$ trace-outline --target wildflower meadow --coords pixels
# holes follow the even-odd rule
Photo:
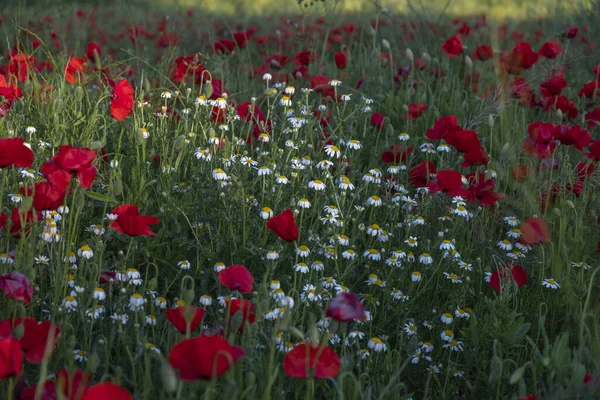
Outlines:
[[[572,1],[566,12],[501,18],[422,5],[400,9],[368,1],[361,12],[341,12],[337,1],[281,0],[276,12],[220,14],[163,2],[47,3],[21,0],[0,10],[0,312],[0,398],[13,400],[253,399],[597,399],[600,395],[600,173],[596,171],[600,156],[600,4]]]

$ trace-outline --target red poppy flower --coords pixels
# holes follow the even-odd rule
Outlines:
[[[238,47],[241,49],[245,48],[250,35],[249,32],[234,32],[233,35],[235,41]]]
[[[12,272],[0,275],[0,291],[3,291],[6,298],[12,298],[25,304],[30,304],[33,294],[33,287],[28,278],[20,272]]]
[[[427,104],[415,103],[410,103],[408,106],[408,110],[406,115],[403,116],[404,120],[412,120],[416,119],[422,115],[427,108],[428,106]]]
[[[14,207],[11,216],[11,224],[9,233],[14,235],[15,237],[20,238],[22,234],[29,235],[32,225],[37,222],[41,221],[43,216],[41,212],[35,212],[31,209],[25,213],[21,213],[19,207]],[[7,230],[8,217],[4,214],[0,214],[0,229]]]
[[[186,334],[188,331],[188,323],[189,325],[189,333],[195,330],[201,322],[205,312],[205,310],[199,307],[191,306],[183,306],[169,309],[165,312],[165,316],[181,334]]]
[[[538,51],[539,54],[544,57],[550,59],[554,59],[564,51],[562,47],[557,40],[553,40],[547,42],[542,45]]]
[[[521,144],[521,148],[527,153],[532,156],[540,158],[546,158],[552,154],[556,147],[555,136],[554,138],[556,127],[550,123],[543,123],[538,121],[528,125],[528,136]]]
[[[472,166],[479,166],[477,165],[486,166],[490,159],[482,145],[479,148],[475,150],[471,150],[463,154],[463,162],[461,165],[462,168],[466,168]]]
[[[466,153],[470,151],[477,151],[481,146],[478,135],[477,133],[471,130],[451,130],[446,137],[446,142],[450,145],[455,147],[458,151],[462,153]]]
[[[253,289],[254,278],[250,272],[245,266],[233,264],[218,272],[218,279],[221,284],[227,287],[231,290],[237,290],[242,293],[250,293]]]
[[[387,163],[397,163],[406,161],[407,157],[412,153],[413,149],[412,147],[407,147],[403,145],[393,145],[389,147],[389,150],[383,152],[381,157],[382,162]]]
[[[293,210],[287,209],[275,217],[268,220],[266,224],[267,228],[273,232],[282,239],[289,242],[297,240],[299,234],[297,225],[295,220]]]
[[[443,44],[441,48],[443,52],[447,55],[451,57],[455,57],[463,52],[463,44],[461,38],[458,34],[451,37]]]
[[[548,224],[543,219],[539,218],[530,218],[522,223],[521,228],[522,238],[525,243],[530,244],[534,244],[543,243],[551,241],[551,236],[549,230]]]
[[[23,325],[23,335],[19,340],[22,348],[25,353],[25,359],[32,364],[39,364],[43,361],[47,346],[51,346],[50,355],[53,351],[61,333],[60,329],[49,321],[38,322],[35,318],[30,317],[26,317],[12,320],[8,319],[0,322],[0,337],[8,337],[12,335],[13,330],[16,326]]]
[[[378,112],[374,112],[371,116],[370,121],[371,125],[376,127],[379,132],[384,127],[385,121],[385,116],[382,114]]]
[[[561,36],[568,39],[572,39],[576,37],[578,32],[578,28],[576,27],[566,27],[565,30]]]
[[[248,300],[242,299],[234,299],[232,300],[227,300],[227,305],[229,312],[230,317],[234,316],[239,312],[241,312],[241,323],[239,327],[240,333],[244,328],[247,323],[252,325],[255,321],[255,315],[254,311],[255,307],[255,304]],[[231,319],[230,323],[234,321]]]
[[[66,191],[60,191],[49,182],[38,182],[34,184],[34,186],[29,188],[21,187],[20,189],[20,193],[25,196],[29,196],[33,195],[33,206],[37,211],[55,210],[65,202]]]
[[[89,42],[86,49],[86,54],[87,58],[91,61],[95,61],[96,57],[101,58],[102,54],[101,46],[96,43],[92,42]]]
[[[201,336],[182,341],[175,345],[171,350],[168,357],[169,363],[178,373],[181,380],[190,381],[201,379],[211,379],[219,377],[228,371],[232,365],[240,359],[244,354],[244,350],[238,346],[233,346],[226,340],[219,336]]]
[[[126,390],[120,386],[116,384],[108,382],[104,382],[90,387],[86,390],[80,400],[133,400],[133,396]]]
[[[23,168],[28,168],[33,164],[34,158],[34,154],[31,149],[24,144],[24,138],[2,138],[0,141],[0,168],[11,166],[15,166]]]
[[[65,368],[57,371],[55,380],[49,380],[44,383],[41,400],[53,400],[57,399],[57,391],[60,391],[60,393],[65,400],[80,400],[85,391],[86,390],[91,379],[91,372],[84,372],[78,369],[71,373]],[[20,396],[20,400],[35,400],[37,385],[36,385],[23,391]]]
[[[577,125],[571,127],[567,125],[561,125],[556,127],[555,136],[563,145],[572,145],[578,150],[583,150],[583,148],[588,146],[591,141],[591,137],[590,132],[586,130]]]
[[[8,65],[8,75],[11,76],[16,77],[19,82],[24,82],[28,79],[29,74],[34,68],[36,59],[32,56],[28,55],[24,53],[17,53],[12,55],[11,56]]]
[[[518,42],[513,49],[502,57],[501,62],[502,67],[508,74],[518,75],[524,70],[531,68],[538,60],[538,53],[534,52],[529,43],[525,42]]]
[[[520,396],[516,399],[519,400],[538,400],[538,397],[536,395],[532,394],[530,395]]]
[[[594,164],[585,162],[580,162],[576,165],[577,173],[579,179],[584,179],[592,175],[596,168]]]
[[[122,79],[115,85],[113,93],[113,98],[111,102],[110,111],[111,116],[117,120],[123,120],[130,115],[133,109],[134,101],[134,90],[133,88],[126,79]]]
[[[564,76],[564,73],[559,73],[559,74],[552,76],[544,82],[540,84],[540,92],[543,97],[548,97],[560,95],[562,91],[568,84]]]
[[[493,50],[491,46],[486,44],[484,44],[476,47],[475,51],[471,57],[474,61],[475,60],[485,61],[493,58]]]
[[[462,130],[458,123],[458,118],[453,115],[447,115],[439,118],[434,124],[433,128],[427,129],[426,135],[429,140],[434,141],[446,138],[449,133],[453,131]]]
[[[326,316],[341,322],[347,322],[355,320],[364,320],[366,316],[364,305],[360,301],[359,297],[353,293],[341,292],[331,301],[326,310]]]
[[[592,141],[589,147],[590,152],[586,153],[584,153],[585,156],[595,161],[600,160],[600,140],[596,140]]]
[[[66,145],[64,145],[59,148],[58,154],[52,158],[50,162],[44,163],[41,168],[41,172],[52,185],[59,191],[65,191],[70,182],[70,174],[75,174],[79,181],[81,188],[88,189],[93,184],[97,171],[96,167],[92,165],[97,153],[89,148],[78,148]]]
[[[21,346],[18,340],[9,337],[0,340],[0,380],[8,378],[13,376],[17,376],[21,374],[23,363],[23,358]]]
[[[600,97],[600,83],[596,80],[592,81],[590,81],[584,84],[582,88],[578,93],[579,98],[580,97],[584,96],[588,98],[591,98],[595,96]]]
[[[111,213],[117,215],[117,219],[112,222],[110,226],[119,232],[132,236],[156,236],[156,234],[152,231],[148,225],[158,224],[159,220],[157,217],[140,215],[137,205],[131,204],[125,204],[117,207],[112,210]]]
[[[207,70],[202,64],[200,59],[199,59],[198,55],[191,55],[189,56],[182,56],[175,59],[175,68],[172,74],[172,79],[177,82],[181,82],[188,76],[193,76],[196,84],[200,84],[207,77],[202,73]]]
[[[490,205],[499,200],[504,198],[504,195],[500,193],[494,192],[495,184],[495,180],[491,179],[485,180],[485,173],[474,173],[466,175],[466,177],[470,184],[468,190],[469,192],[467,200],[471,202],[477,202],[483,206]]]
[[[73,84],[77,83],[81,80],[85,67],[86,67],[84,58],[79,57],[72,57],[65,68],[65,78],[68,83]]]
[[[597,108],[593,110],[592,110],[585,114],[585,118],[586,124],[588,128],[592,128],[598,125],[600,125],[600,107]]]
[[[527,283],[527,272],[523,268],[518,265],[506,264],[492,272],[490,279],[490,284],[493,289],[499,292],[501,289],[501,282],[509,279],[514,281],[519,288]],[[508,275],[510,270],[510,278]]]
[[[334,55],[336,67],[341,70],[342,70],[346,69],[347,65],[347,53],[345,52],[336,52]]]
[[[216,54],[230,54],[234,51],[236,44],[237,43],[233,41],[228,39],[222,39],[215,41],[215,42],[212,47],[213,49],[213,53]]]
[[[306,51],[301,51],[297,53],[294,57],[294,64],[298,67],[307,67],[311,64],[310,63],[315,61],[317,56],[315,52],[310,52],[312,51],[304,50]]]
[[[533,172],[531,167],[524,165],[518,165],[517,167],[513,168],[511,172],[514,179],[519,182],[524,182],[532,173]]]
[[[432,162],[427,160],[428,161],[423,161],[418,164],[410,170],[408,175],[410,180],[413,185],[417,187],[421,187],[426,186],[429,180],[429,175],[436,173],[436,167]]]
[[[452,170],[442,170],[437,172],[435,180],[431,180],[427,185],[430,194],[434,194],[440,192],[446,193],[452,196],[460,196],[464,198],[468,197],[468,191],[462,187],[462,177],[459,172]]]
[[[291,377],[301,379],[314,378],[321,379],[334,378],[339,374],[340,368],[340,360],[338,355],[330,347],[323,345],[313,346],[304,343],[298,345],[284,356],[283,368],[286,374]]]

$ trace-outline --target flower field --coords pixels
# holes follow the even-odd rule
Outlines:
[[[600,392],[600,191],[600,66],[598,14],[582,12],[540,20],[500,21],[481,14],[460,17],[402,14],[383,8],[359,15],[336,13],[331,2],[291,1],[288,15],[239,18],[176,8],[134,13],[123,5],[66,9],[7,10],[0,17],[3,30],[0,71],[0,398],[21,400],[180,399],[596,399]]]

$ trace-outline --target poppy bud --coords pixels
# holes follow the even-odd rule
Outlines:
[[[84,195],[82,194],[76,197],[75,204],[76,209],[82,210],[84,206],[85,202]]]
[[[561,212],[560,209],[556,208],[555,207],[553,211],[557,216],[561,216]]]
[[[160,375],[163,386],[164,391],[168,393],[175,393],[177,389],[178,382],[175,370],[166,362],[163,362],[161,365]]]
[[[423,52],[421,56],[421,57],[428,65],[431,61],[431,58],[429,54],[425,52]]]
[[[287,329],[291,335],[296,337],[300,340],[304,340],[304,335],[298,328],[291,326]]]
[[[468,72],[471,72],[472,70],[473,64],[471,58],[469,56],[465,56],[464,62]]]
[[[57,98],[54,102],[54,110],[53,110],[56,116],[62,111],[63,107],[64,104],[62,99],[61,98]]]
[[[152,291],[156,289],[157,285],[157,281],[156,276],[149,281],[147,286],[148,290]]]
[[[145,78],[144,81],[144,89],[146,92],[150,92],[151,90],[151,85],[149,80],[147,79],[149,78]]]
[[[386,50],[390,50],[390,44],[388,40],[384,39],[382,39],[382,47],[386,49]]]
[[[558,120],[561,121],[563,120],[563,112],[559,109],[556,110],[556,115]]]
[[[413,60],[414,62],[414,56],[412,50],[409,48],[407,48],[405,53],[407,58],[412,62]]]
[[[17,339],[19,340],[23,337],[24,333],[24,324],[22,323],[13,328],[12,332],[12,336]]]
[[[75,90],[75,97],[78,102],[81,102],[84,96],[84,91],[82,87],[81,86],[77,86]]]
[[[123,191],[123,184],[121,180],[119,179],[115,179],[112,184],[111,187],[111,195],[114,197],[121,195]]]
[[[317,327],[316,324],[313,324],[310,328],[309,334],[311,343],[313,347],[315,347],[319,345],[319,332]]]
[[[175,139],[174,146],[175,150],[179,151],[180,150],[185,146],[185,139],[186,141],[185,135],[180,135]]]
[[[265,97],[271,97],[277,94],[277,90],[274,88],[269,88],[265,90],[263,94],[264,94]]]
[[[488,117],[488,124],[491,130],[492,128],[493,130],[494,122],[495,120],[493,115],[490,114]]]
[[[100,363],[100,360],[98,355],[96,352],[92,352],[88,357],[87,366],[87,368],[90,372],[95,373]]]
[[[213,87],[211,82],[209,81],[205,82],[204,91],[206,98],[210,98],[212,96],[213,92]]]
[[[568,206],[573,209],[575,209],[574,203],[572,201],[568,200],[566,202],[567,206]]]

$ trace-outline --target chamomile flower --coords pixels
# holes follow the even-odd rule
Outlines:
[[[62,305],[67,312],[75,311],[78,305],[77,299],[73,296],[69,295],[70,296],[66,296],[63,300]]]
[[[572,262],[571,265],[572,267],[577,268],[583,268],[584,270],[588,270],[592,267],[590,265],[586,264],[583,262]]]
[[[325,146],[325,152],[329,157],[338,159],[339,158],[341,157],[341,153],[340,149],[336,146],[331,144],[329,144]]]
[[[356,252],[354,250],[350,249],[346,249],[342,254],[342,257],[345,259],[353,260],[356,256]]]
[[[311,189],[315,189],[313,190],[320,191],[325,190],[325,184],[320,180],[311,180],[310,182],[309,180],[308,187]]]
[[[505,239],[497,243],[497,246],[503,250],[509,251],[512,250],[512,246],[511,242]]]
[[[558,289],[562,286],[552,278],[544,278],[542,282],[542,286],[553,289]]]
[[[422,254],[419,258],[419,262],[424,265],[428,265],[433,263],[433,259],[429,253],[422,253]]]
[[[443,345],[443,348],[446,348],[451,350],[452,351],[462,351],[464,350],[463,346],[463,342],[453,339],[452,339]]]
[[[360,141],[358,140],[352,139],[350,139],[345,142],[345,145],[351,149],[356,150],[358,150],[362,148],[362,145]]]
[[[301,245],[297,248],[296,252],[298,256],[303,257],[307,257],[310,253],[310,249],[305,245]]]
[[[413,271],[411,274],[411,281],[413,282],[417,282],[421,281],[422,277],[422,274],[418,271]]]
[[[92,258],[94,254],[92,250],[88,245],[83,245],[78,251],[78,256],[86,259],[90,259]]]
[[[287,184],[289,182],[287,177],[283,175],[280,175],[276,177],[275,181],[279,184]]]
[[[507,236],[514,239],[518,239],[521,235],[521,230],[517,228],[514,228],[507,232]]]
[[[96,287],[93,292],[93,299],[95,300],[102,301],[106,298],[106,294],[103,288],[101,287]]]
[[[444,272],[444,276],[448,279],[453,283],[462,283],[462,281],[459,276],[453,273]]]
[[[297,205],[298,207],[303,208],[310,208],[311,206],[311,204],[308,199],[304,198],[302,198],[298,201]]]
[[[217,272],[217,273],[226,268],[225,264],[222,262],[216,262],[213,267],[214,271]]]
[[[441,332],[440,336],[442,340],[446,341],[450,341],[454,339],[454,333],[450,330],[445,330]]]
[[[86,352],[80,349],[78,350],[73,350],[74,358],[76,361],[83,362],[87,361],[88,357]]]
[[[263,207],[260,212],[260,217],[265,220],[267,220],[273,217],[274,214],[273,213],[272,209],[268,207]]]
[[[408,133],[404,132],[403,132],[399,134],[398,139],[398,140],[403,141],[408,141],[410,139],[410,135]]]
[[[504,219],[505,223],[512,227],[515,227],[519,225],[520,223],[518,219],[516,217],[512,216],[506,216],[508,217],[504,217]]]
[[[342,82],[336,79],[332,79],[334,80],[329,81],[329,85],[333,87],[341,86]]]
[[[387,345],[378,337],[373,337],[369,340],[368,344],[368,348],[376,352],[386,352],[387,350]]]
[[[372,196],[371,196],[367,199],[366,204],[367,206],[371,206],[378,207],[382,205],[382,200],[379,196],[375,195],[374,195]]]
[[[177,263],[177,266],[182,270],[188,270],[192,267],[191,266],[190,262],[186,260],[182,260]]]
[[[417,328],[412,321],[404,325],[404,332],[409,336],[416,335],[417,333]]]
[[[275,250],[270,250],[267,252],[266,259],[269,260],[275,260],[279,258],[279,253]]]
[[[381,253],[376,249],[370,248],[372,249],[367,250],[363,253],[363,257],[367,257],[369,260],[376,261],[380,261],[381,259]]]
[[[135,293],[130,297],[129,308],[132,311],[138,311],[143,310],[143,305],[144,305],[146,301],[142,296],[142,295],[138,293]]]
[[[441,244],[440,245],[440,250],[451,250],[455,249],[455,247],[451,240],[443,240]]]
[[[471,319],[470,318],[470,312],[469,314],[466,310],[468,309],[461,309],[461,308],[457,306],[457,308],[454,313],[457,318]]]
[[[443,313],[440,318],[443,324],[449,325],[452,324],[453,320],[454,320],[451,313]]]

